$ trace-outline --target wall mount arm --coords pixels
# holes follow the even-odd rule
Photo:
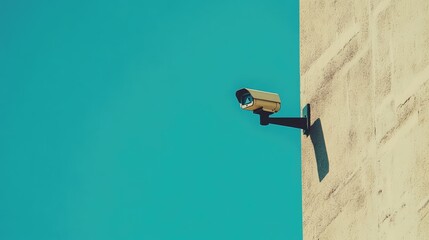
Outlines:
[[[270,115],[274,113],[264,111],[260,108],[253,111],[256,114],[260,115],[260,124],[263,125],[273,124],[290,127],[302,129],[303,130],[303,134],[307,136],[310,134],[310,104],[308,104],[303,108],[302,113],[302,117],[294,118],[271,118]]]

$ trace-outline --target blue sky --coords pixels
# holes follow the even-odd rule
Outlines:
[[[234,95],[237,89],[247,87],[280,93],[283,107],[277,116],[296,116],[300,115],[299,98],[299,30],[298,1],[229,0],[222,1],[1,1],[0,6],[0,130],[0,239],[145,239],[150,240],[235,239],[298,239],[302,238],[300,150],[300,130],[276,126],[260,126],[256,115],[240,109]]]

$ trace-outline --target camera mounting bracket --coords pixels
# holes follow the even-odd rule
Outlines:
[[[310,134],[310,120],[311,122],[310,113],[310,104],[306,104],[302,111],[302,117],[294,118],[273,118],[269,116],[274,113],[271,112],[263,111],[262,108],[257,109],[253,111],[256,114],[260,115],[260,124],[263,125],[274,124],[278,125],[285,126],[302,129],[303,130],[303,134],[307,136]]]

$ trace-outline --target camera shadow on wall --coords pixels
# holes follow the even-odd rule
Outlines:
[[[317,166],[319,181],[321,182],[329,172],[329,161],[326,146],[324,137],[323,130],[320,118],[318,118],[313,124],[311,127],[311,131],[310,136],[314,149]]]

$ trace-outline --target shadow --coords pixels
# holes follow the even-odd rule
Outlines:
[[[313,124],[311,127],[310,133],[310,137],[314,148],[315,156],[317,164],[317,168],[318,172],[319,180],[321,182],[329,172],[329,162],[325,141],[322,126],[320,119],[319,117]]]

